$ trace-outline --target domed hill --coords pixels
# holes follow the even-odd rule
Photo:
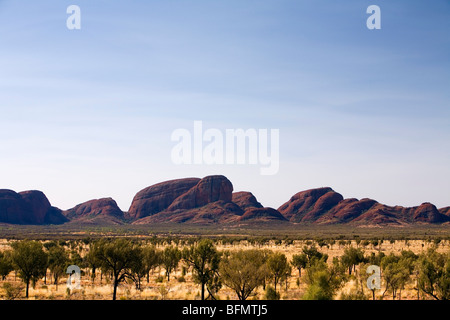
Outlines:
[[[353,198],[345,199],[339,194],[335,192],[330,188],[319,188],[304,191],[297,193],[287,202],[280,206],[279,212],[292,222],[303,223],[332,224],[339,224],[348,223],[364,225],[402,225],[414,223],[442,223],[450,221],[450,217],[444,214],[449,211],[445,208],[440,211],[433,205],[429,203],[425,203],[417,207],[388,206],[371,199],[365,198],[360,200]]]
[[[167,211],[185,210],[189,209],[198,208],[210,203],[221,200],[225,202],[231,202],[232,198],[233,185],[226,177],[218,175],[213,176],[208,176],[202,179],[194,186],[173,201],[171,205],[167,209]]]
[[[174,180],[148,187],[137,194],[132,203],[130,209],[129,217],[144,217],[133,222],[135,224],[142,224],[167,222],[218,223],[235,219],[244,213],[242,209],[231,201],[233,188],[232,184],[226,177],[219,175],[213,175],[202,178],[190,178]],[[141,196],[145,193],[145,197]],[[134,202],[138,201],[138,205]]]
[[[278,210],[285,218],[292,222],[313,222],[338,204],[343,198],[341,194],[334,192],[330,187],[311,189],[300,192],[292,196],[290,200],[279,207]]]
[[[248,209],[259,208],[263,208],[263,206],[259,203],[254,195],[250,192],[246,192],[242,191],[243,192],[234,192],[232,195],[232,202],[233,202],[239,206],[244,211]]]
[[[0,192],[0,222],[5,223],[31,225],[56,224],[61,224],[67,221],[67,220],[62,214],[60,209],[52,206],[43,192],[34,190],[17,193],[14,191],[6,189],[2,189]]]
[[[137,206],[133,202],[130,208],[131,213],[128,216],[139,216],[144,218],[135,220],[133,224],[145,224],[170,222],[183,223],[198,223],[202,224],[221,223],[232,223],[237,221],[249,210],[263,207],[250,192],[239,192],[233,193],[233,185],[226,177],[219,175],[214,175],[198,179],[194,178],[174,180],[170,181],[170,190],[186,191],[184,193],[178,192],[171,192],[169,197],[165,198],[163,192],[157,194],[164,204],[158,207],[153,205],[155,202],[151,196],[146,197],[144,202],[141,197],[135,197],[140,203],[141,211],[136,211]],[[159,184],[145,189],[148,194],[156,194],[151,192],[156,188],[165,189]],[[277,217],[282,220],[286,220],[280,215],[272,215],[273,220]],[[138,195],[144,193],[141,190]],[[255,218],[260,218],[256,214]]]
[[[37,225],[42,224],[60,224],[68,222],[74,224],[118,224],[129,223],[142,224],[163,223],[234,224],[238,225],[279,221],[283,223],[314,224],[349,224],[369,226],[424,224],[450,224],[450,206],[438,210],[432,203],[424,203],[416,207],[388,206],[371,199],[365,198],[359,200],[354,198],[344,199],[342,195],[327,187],[298,192],[276,210],[262,205],[251,192],[233,192],[233,184],[223,175],[213,175],[202,178],[189,178],[166,181],[148,187],[138,192],[134,197],[128,212],[123,213],[112,198],[106,198],[87,201],[63,212],[59,209],[51,205],[44,193],[35,190],[18,193],[7,189],[0,189],[0,223]]]
[[[449,217],[450,217],[450,206],[446,207],[439,209],[439,211],[440,213]]]
[[[272,208],[265,207],[267,208],[251,208],[246,211],[240,218],[239,221],[246,221],[250,220],[255,221],[287,221],[287,220],[279,211]]]
[[[133,199],[132,203],[126,215],[127,218],[131,220],[135,220],[149,216],[165,210],[174,202],[174,200],[188,191],[195,186],[202,179],[196,178],[186,178],[184,179],[179,179],[162,182],[146,188],[138,192]]]
[[[154,215],[143,218],[132,223],[134,224],[170,223],[185,223],[206,224],[229,223],[237,221],[243,213],[239,206],[231,202],[226,202],[222,200],[212,202],[198,208],[182,209],[171,211],[166,210]]]
[[[111,198],[102,198],[88,201],[78,205],[71,209],[69,209],[63,212],[64,216],[72,223],[106,224],[120,224],[124,223],[124,215],[118,206],[116,202]]]

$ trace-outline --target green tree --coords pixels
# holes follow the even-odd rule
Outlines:
[[[341,260],[344,266],[348,267],[348,273],[350,276],[353,268],[354,273],[356,270],[356,266],[365,260],[364,256],[364,252],[360,248],[348,247],[344,250],[344,254],[341,256]]]
[[[269,273],[274,282],[274,288],[276,292],[277,284],[287,276],[289,270],[290,270],[288,262],[286,256],[282,253],[278,252],[274,252],[276,253],[271,254],[267,260],[267,265]]]
[[[445,254],[436,252],[435,248],[429,248],[427,252],[419,256],[417,263],[418,273],[418,289],[436,300],[450,300],[450,253]]]
[[[161,256],[161,264],[165,269],[166,271],[167,281],[170,281],[170,273],[178,267],[179,262],[181,258],[181,254],[180,250],[176,247],[172,246],[169,246],[164,249]]]
[[[93,283],[95,280],[96,272],[97,268],[101,268],[103,262],[99,259],[99,255],[98,250],[100,250],[100,247],[102,242],[98,241],[94,241],[89,243],[89,249],[87,253],[84,258],[85,266],[91,269],[91,279]]]
[[[300,254],[294,254],[291,261],[292,266],[298,269],[299,273],[299,278],[301,275],[301,269],[304,269],[311,265],[316,260],[321,260],[325,262],[326,262],[328,258],[328,254],[324,254],[317,250],[318,249],[314,246],[304,246],[302,249],[302,253]]]
[[[149,278],[150,272],[151,271],[159,265],[161,264],[161,251],[156,249],[154,245],[150,245],[152,246],[145,246],[143,250],[143,258],[145,262],[147,271],[146,277],[147,275],[147,283],[149,282]]]
[[[366,261],[371,265],[375,265],[380,266],[381,264],[381,260],[385,257],[385,253],[380,251],[381,252],[376,253],[376,255],[373,251],[368,257],[365,257],[365,261]]]
[[[308,286],[303,297],[304,300],[331,300],[344,282],[346,278],[342,267],[340,263],[339,259],[334,259],[331,267],[330,268],[323,259],[314,259],[306,270],[307,276],[306,278]]]
[[[246,300],[257,287],[263,284],[266,277],[267,268],[265,267],[264,254],[261,250],[251,249],[246,250],[240,250],[224,256],[220,264],[220,275],[224,284],[235,292],[239,300]]]
[[[328,258],[328,254],[324,254],[317,250],[318,249],[314,246],[304,246],[302,250],[302,252],[306,257],[307,261],[307,265],[311,265],[314,259],[315,260],[322,260],[325,262],[326,262]]]
[[[134,282],[137,290],[141,290],[141,282],[144,277],[148,274],[149,270],[149,268],[146,262],[145,255],[145,250],[143,247],[139,246],[137,248],[138,251],[136,255],[140,258],[135,260],[132,264],[130,268],[129,276]]]
[[[299,274],[299,279],[301,276],[301,270],[306,268],[308,260],[306,254],[302,253],[303,254],[294,254],[292,257],[291,263],[293,267],[297,269]]]
[[[410,274],[408,268],[402,262],[399,257],[397,257],[391,254],[382,259],[381,267],[382,269],[382,273],[386,286],[385,290],[382,296],[389,290],[392,292],[392,296],[395,301],[398,290],[402,289],[410,278]]]
[[[3,281],[4,280],[5,280],[7,276],[10,272],[14,270],[11,257],[11,252],[7,251],[5,252],[0,252],[0,275]]]
[[[96,256],[106,271],[110,271],[113,276],[113,300],[116,300],[117,290],[118,285],[128,277],[132,277],[132,273],[131,270],[136,262],[142,259],[141,252],[138,246],[131,241],[123,238],[110,241],[104,240],[100,242],[97,250],[96,251]]]
[[[201,239],[197,245],[193,245],[183,250],[182,255],[183,260],[193,269],[193,281],[201,285],[201,299],[205,300],[205,286],[209,283],[214,283],[218,285],[214,278],[218,278],[218,271],[220,259],[220,255],[216,249],[213,243],[210,239]]]
[[[12,261],[15,269],[18,273],[19,276],[26,285],[26,298],[28,298],[29,292],[29,286],[31,281],[33,288],[38,280],[45,275],[47,266],[47,255],[44,251],[41,243],[37,241],[24,240],[18,242],[12,243],[11,246],[13,248],[12,257]]]
[[[48,267],[53,277],[56,288],[58,284],[58,280],[65,272],[67,268],[69,259],[67,254],[64,248],[58,245],[52,246],[48,249]]]

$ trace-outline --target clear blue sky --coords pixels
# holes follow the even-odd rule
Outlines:
[[[168,179],[224,173],[233,183],[236,191],[251,190],[263,205],[277,208],[298,191],[327,185],[347,197],[369,197],[386,204],[412,206],[428,201],[439,207],[450,205],[450,0],[416,1],[353,0],[347,1],[254,0],[140,1],[0,1],[0,187],[19,191],[35,189],[44,191],[53,205],[67,209],[87,200],[112,196],[123,210],[127,210],[135,193],[145,187]],[[280,130],[280,170],[275,176],[260,176],[258,165],[175,166],[171,161],[171,132],[178,128],[192,129],[194,120],[201,120],[206,128],[275,128]],[[381,30],[368,30],[366,9],[371,3],[381,7]],[[66,29],[67,7],[72,4],[81,7],[81,30]]]

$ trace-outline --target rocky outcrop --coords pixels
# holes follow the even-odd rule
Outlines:
[[[239,219],[239,221],[248,221],[250,220],[254,222],[257,221],[287,221],[287,220],[279,211],[272,208],[266,207],[262,208],[251,208],[246,211],[245,212]]]
[[[202,179],[193,187],[173,201],[173,202],[167,209],[168,211],[185,210],[202,207],[212,202],[218,201],[231,202],[233,187],[230,181],[226,177],[217,175],[215,176],[209,176]]]
[[[49,224],[61,224],[68,221],[62,214],[60,209],[52,207],[45,194],[40,191],[34,190],[17,193],[11,190],[4,189],[0,191],[0,222],[14,224],[26,224],[34,225]]]
[[[202,224],[225,223],[231,223],[237,221],[243,213],[239,206],[231,202],[227,202],[221,200],[209,203],[201,207],[186,210],[164,211],[154,215],[143,218],[132,223],[135,224],[171,223],[191,223]]]
[[[371,199],[366,198],[359,200],[355,198],[344,199],[341,195],[335,192],[330,188],[319,188],[304,191],[296,194],[287,202],[278,209],[282,214],[292,222],[305,223],[328,224],[342,224],[349,223],[363,225],[402,225],[416,223],[442,223],[450,220],[445,214],[448,210],[444,207],[441,213],[433,204],[425,203],[417,207],[388,206]]]
[[[255,208],[263,208],[263,206],[258,202],[256,198],[251,192],[247,192],[243,191],[244,192],[236,192],[232,194],[232,202],[236,204],[244,211]]]
[[[143,206],[137,211],[134,199],[130,208],[128,217],[144,217],[135,221],[134,224],[140,224],[170,222],[213,223],[219,223],[236,219],[242,215],[243,211],[239,206],[232,202],[232,194],[233,188],[232,183],[225,177],[220,175],[206,176],[202,179],[194,178],[176,180],[170,181],[169,185],[157,185],[147,188],[146,194],[157,194],[159,198],[156,206],[154,201],[151,196],[146,198],[146,203],[151,205]],[[156,186],[159,191],[169,190],[169,196],[165,197],[162,193],[153,192]],[[134,198],[139,200],[139,194]]]
[[[342,195],[327,187],[319,188],[298,192],[276,210],[262,205],[250,191],[233,192],[233,184],[223,175],[213,175],[202,178],[189,178],[172,180],[155,184],[140,191],[134,197],[128,212],[123,212],[112,198],[105,198],[87,201],[68,210],[64,211],[52,206],[43,192],[34,190],[17,193],[11,190],[4,189],[0,190],[0,223],[19,224],[59,224],[68,222],[74,224],[117,224],[132,223],[137,224],[174,223],[224,224],[237,226],[261,222],[271,222],[306,224],[349,224],[367,226],[426,224],[450,224],[450,206],[438,210],[432,203],[425,203],[415,207],[389,206],[367,198],[360,199],[352,198],[345,199]]]
[[[124,214],[117,204],[116,201],[111,198],[103,198],[101,199],[91,200],[84,203],[78,205],[71,209],[67,210],[63,212],[64,216],[69,219],[73,223],[78,222],[89,223],[94,223],[98,224],[103,223],[108,223],[119,224],[123,223]]]
[[[128,211],[127,216],[130,219],[135,220],[161,212],[167,209],[172,204],[174,200],[188,191],[196,185],[202,179],[196,178],[187,178],[185,179],[179,179],[162,182],[143,189],[136,194]]]
[[[441,214],[446,216],[450,218],[450,206],[446,207],[439,209],[439,211]]]
[[[415,222],[434,223],[440,223],[448,221],[447,216],[443,215],[438,210],[433,204],[429,203],[424,203],[415,209],[412,219],[413,218],[414,223]]]
[[[290,200],[279,207],[278,211],[290,221],[293,222],[313,222],[339,203],[343,198],[341,194],[334,192],[329,186],[324,188],[312,189],[300,192],[292,196]]]

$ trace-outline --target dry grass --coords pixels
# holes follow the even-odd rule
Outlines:
[[[165,278],[163,269],[157,269],[150,275],[149,282],[143,278],[142,290],[136,290],[134,283],[123,283],[119,285],[117,299],[145,300],[164,299],[191,300],[200,299],[200,286],[194,283],[189,272],[184,276],[184,282],[179,281],[182,276],[182,262],[179,267],[170,277],[170,282]],[[53,284],[49,274],[46,281],[40,280],[34,288],[30,287],[29,300],[52,299],[67,299],[108,300],[112,298],[113,287],[110,279],[104,275],[100,281],[100,273],[97,273],[94,283],[88,274],[83,275],[81,281],[81,289],[68,292],[66,284],[67,278],[62,278],[57,285]],[[290,261],[293,254],[300,253],[304,245],[310,245],[312,241],[302,240],[297,240],[290,244],[275,244],[274,240],[264,245],[255,245],[245,241],[233,244],[217,244],[217,250],[234,250],[255,248],[283,252]],[[403,250],[410,250],[418,254],[432,246],[433,242],[421,240],[398,240],[394,241],[385,241],[379,246],[375,247],[370,244],[363,248],[365,255],[375,252],[381,251],[386,254],[393,253],[398,254]],[[293,268],[292,275],[289,279],[287,285],[284,283],[278,287],[282,299],[296,300],[301,299],[306,287],[303,271],[302,276],[298,281],[298,271]],[[344,253],[345,248],[349,246],[358,246],[354,240],[346,241],[345,245],[337,240],[333,245],[329,244],[318,249],[329,256],[328,261],[332,261],[333,257],[340,256]],[[19,278],[12,271],[5,280],[0,282],[0,299],[5,299],[5,291],[2,287],[2,283],[7,282],[17,286],[21,283]],[[417,291],[413,289],[415,283],[410,283],[401,294],[401,299],[417,299]],[[218,294],[220,300],[237,299],[236,295],[226,287],[222,287]],[[350,292],[357,287],[356,281],[352,278],[340,291],[337,295],[338,298],[342,292]],[[450,240],[443,240],[437,246],[437,252],[450,252]],[[263,299],[265,293],[261,287],[251,297],[251,299]],[[0,251],[9,248],[7,240],[0,240]],[[369,298],[371,293],[366,287],[365,292]],[[392,299],[388,295],[384,299]],[[378,297],[382,292],[377,292]],[[24,294],[19,298],[23,299]]]

